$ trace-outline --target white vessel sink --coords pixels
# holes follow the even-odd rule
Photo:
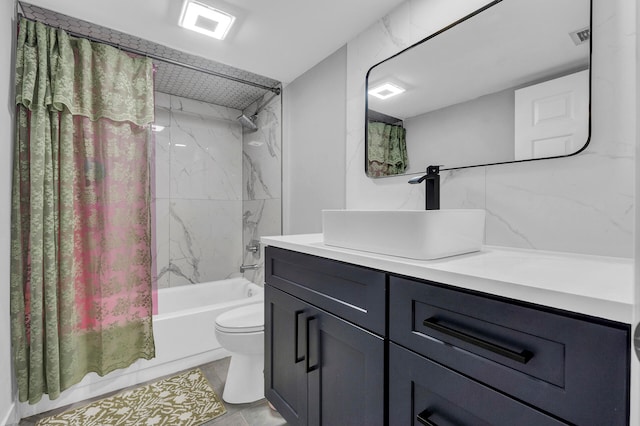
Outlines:
[[[484,239],[485,211],[478,209],[451,209],[447,210],[322,210],[324,244],[339,247],[420,260],[428,260],[479,251]]]

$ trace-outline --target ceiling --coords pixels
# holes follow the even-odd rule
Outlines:
[[[154,81],[154,87],[156,91],[185,98],[197,100],[243,111],[257,102],[262,103],[266,94],[270,92],[279,93],[280,82],[269,78],[174,49],[134,36],[24,2],[20,2],[21,12],[26,18],[44,23],[55,28],[59,28],[74,36],[110,44],[128,51],[152,57],[156,70]]]
[[[222,42],[182,28],[177,25],[182,6],[182,0],[68,0],[26,0],[31,4],[169,47],[184,52],[286,83],[290,82],[318,63],[397,6],[405,0],[263,0],[199,0],[234,14],[239,18],[229,34]]]

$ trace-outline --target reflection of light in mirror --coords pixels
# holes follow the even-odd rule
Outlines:
[[[182,144],[177,144],[177,143],[173,145],[176,147],[185,147],[188,145]]]
[[[263,142],[257,141],[252,141],[248,142],[248,145],[255,147],[259,147],[263,145]]]
[[[383,100],[402,93],[405,92],[405,89],[389,82],[386,82],[382,84],[373,88],[368,91],[369,94]]]
[[[156,124],[152,124],[151,126],[151,130],[154,132],[162,132],[160,131],[164,130],[165,126],[158,125]]]

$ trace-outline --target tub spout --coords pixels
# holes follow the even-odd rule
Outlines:
[[[256,270],[260,268],[260,264],[244,265],[244,264],[240,266],[240,272],[244,273],[245,271],[250,270]]]

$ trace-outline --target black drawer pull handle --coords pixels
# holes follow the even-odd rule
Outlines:
[[[301,316],[304,314],[304,310],[295,311],[295,332],[294,330],[295,337],[294,348],[295,346],[294,362],[298,363],[305,360],[306,342],[307,337],[306,332],[306,328],[304,323],[305,317]]]
[[[307,318],[306,331],[307,336],[306,355],[306,372],[309,373],[316,370],[320,367],[321,357],[319,322],[318,318],[314,316]]]
[[[427,409],[418,414],[416,418],[419,422],[425,426],[438,426],[437,424],[432,421],[429,420],[429,417],[434,413],[432,413]]]
[[[424,320],[423,325],[447,335],[482,348],[520,363],[525,364],[533,357],[532,353],[526,350],[523,350],[519,352],[514,351],[492,343],[470,335],[439,324],[436,318],[432,317]]]

